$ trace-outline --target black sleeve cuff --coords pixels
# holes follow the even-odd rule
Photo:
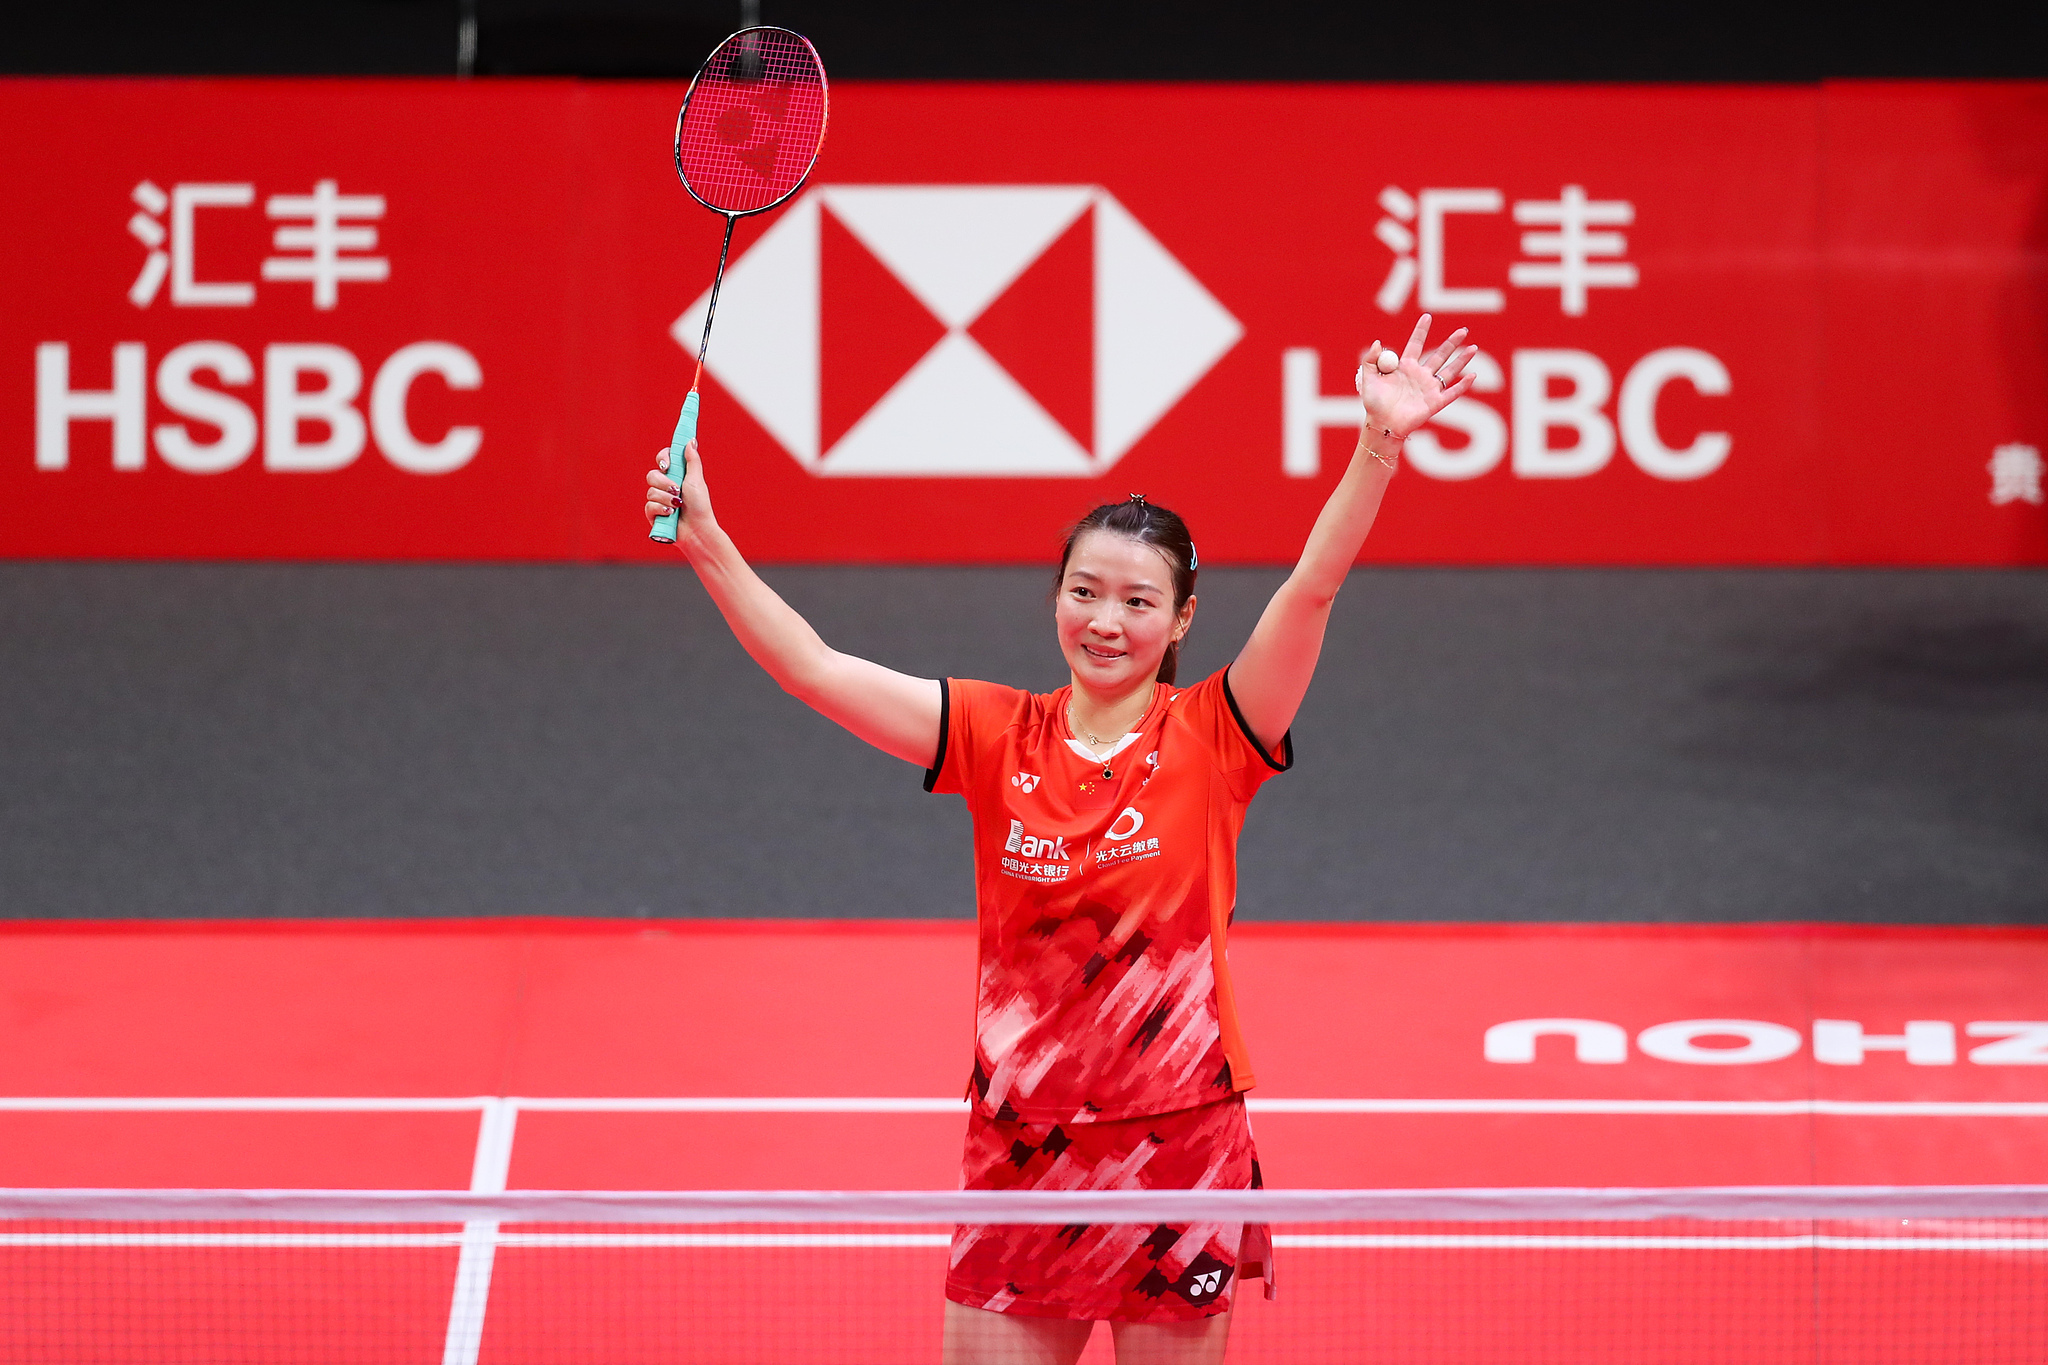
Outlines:
[[[950,729],[950,680],[942,677],[939,681],[941,692],[941,709],[937,750],[931,767],[926,770],[923,781],[923,788],[927,793],[932,792],[945,762]]]
[[[1222,678],[1223,689],[1232,715],[1246,739],[1270,769],[1276,772],[1285,772],[1293,767],[1294,759],[1290,729],[1283,737],[1280,745],[1284,761],[1275,761],[1248,725],[1231,690],[1227,669]],[[941,750],[943,755],[943,728]]]

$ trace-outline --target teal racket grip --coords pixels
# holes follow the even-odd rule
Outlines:
[[[680,485],[686,473],[686,449],[696,433],[700,403],[698,392],[693,389],[685,400],[670,444],[668,476]],[[673,509],[654,520],[648,539],[657,543],[672,544],[676,540],[680,516],[679,509]]]

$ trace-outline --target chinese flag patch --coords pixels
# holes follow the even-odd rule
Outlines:
[[[1076,810],[1106,809],[1113,804],[1115,792],[1114,781],[1104,778],[1097,772],[1079,781],[1073,803]]]

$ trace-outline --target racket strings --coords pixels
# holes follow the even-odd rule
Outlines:
[[[815,51],[803,37],[783,29],[746,30],[725,41],[708,59],[693,85],[678,125],[676,155],[678,169],[688,190],[709,208],[728,214],[750,214],[773,206],[794,191],[808,173],[824,136],[827,104],[826,79]]]

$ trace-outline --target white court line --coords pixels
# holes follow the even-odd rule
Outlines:
[[[2048,1253],[2048,1238],[1996,1237],[1922,1238],[1888,1238],[1801,1234],[1778,1236],[1683,1236],[1455,1234],[1275,1234],[1274,1245],[1302,1249],[1337,1249],[1474,1248],[1478,1249],[1767,1250],[1828,1249],[1832,1250],[2029,1251]]]
[[[475,1112],[502,1105],[518,1112],[612,1113],[865,1114],[966,1113],[966,1101],[949,1097],[486,1097],[0,1097],[0,1112]],[[1411,1098],[1247,1098],[1248,1109],[1255,1114],[1373,1115],[1378,1114],[1500,1114],[2048,1118],[2048,1101],[1960,1101],[1706,1100]]]
[[[1853,1117],[2048,1117],[2048,1102],[2002,1101],[1846,1101],[1815,1099],[1776,1101],[1577,1099],[1247,1099],[1248,1108],[1255,1113],[1358,1114],[1497,1114],[1838,1116]]]
[[[951,1242],[951,1233],[692,1233],[670,1234],[544,1234],[509,1234],[500,1238],[501,1246],[541,1248],[580,1247],[609,1248],[621,1247],[742,1248],[856,1248],[948,1247]]]
[[[476,1365],[480,1351],[496,1249],[500,1244],[500,1223],[495,1220],[472,1220],[465,1223],[459,1241],[461,1247],[444,1340],[443,1365]],[[519,1109],[514,1103],[502,1099],[485,1101],[481,1109],[470,1191],[479,1194],[503,1194],[506,1190]]]
[[[324,1248],[446,1248],[464,1245],[461,1232],[429,1233],[174,1233],[0,1233],[0,1247],[29,1247],[113,1248],[117,1247],[317,1249]]]
[[[26,1097],[0,1096],[0,1112],[477,1112],[494,1102],[494,1097],[438,1098],[384,1097]]]
[[[912,1113],[965,1114],[969,1108],[964,1098],[941,1097],[690,1097],[561,1098],[553,1097],[515,1097],[520,1109],[537,1112],[815,1113],[903,1114]]]
[[[2021,1251],[2048,1254],[2048,1238],[2006,1237],[1907,1238],[1820,1235],[1746,1236],[1432,1234],[1276,1234],[1275,1246],[1305,1250],[1419,1249],[1674,1250]],[[47,1248],[218,1248],[299,1249],[470,1248],[474,1243],[466,1232],[382,1234],[370,1233],[52,1233],[0,1234],[0,1247]],[[523,1234],[497,1234],[493,1244],[502,1249],[871,1249],[948,1247],[952,1238],[946,1233],[825,1233]]]

